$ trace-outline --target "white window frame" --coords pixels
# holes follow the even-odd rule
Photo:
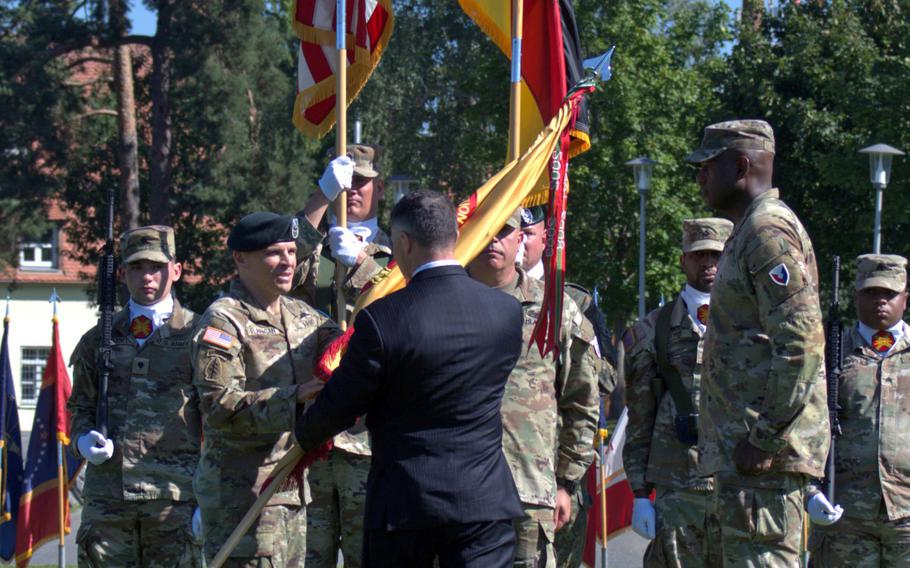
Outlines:
[[[19,268],[23,270],[56,270],[59,266],[59,228],[55,224],[50,230],[50,243],[44,239],[20,242],[19,247]],[[34,258],[43,258],[43,250],[51,250],[51,260],[27,260],[25,257],[25,250],[32,250]]]
[[[48,357],[51,347],[47,346],[22,346],[20,353],[19,398],[19,406],[26,407],[35,407],[39,394]],[[26,398],[25,394],[25,377],[27,368],[34,368],[34,396],[30,398]],[[34,354],[28,353],[33,350]]]

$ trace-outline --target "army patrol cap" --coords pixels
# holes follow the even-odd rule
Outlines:
[[[122,262],[126,264],[142,260],[147,260],[162,263],[175,262],[175,242],[174,231],[172,227],[163,225],[152,225],[129,230],[120,235],[120,245]]]
[[[511,227],[515,229],[520,229],[522,225],[522,214],[523,208],[519,207],[520,208],[516,209],[506,221],[505,226]]]
[[[722,122],[710,125],[705,128],[703,137],[700,147],[690,154],[685,160],[698,164],[708,161],[716,157],[728,149],[763,150],[773,154],[775,150],[775,143],[773,129],[766,121],[751,119]]]
[[[358,144],[348,146],[348,154],[354,162],[354,174],[361,177],[368,178],[374,178],[380,175],[376,168],[376,164],[379,158],[379,149],[373,146]]]
[[[722,252],[726,241],[731,235],[734,225],[731,221],[720,218],[700,218],[696,219],[687,219],[683,221],[682,252],[685,253],[708,250]]]
[[[288,216],[282,216],[272,212],[256,212],[243,217],[232,229],[227,242],[228,246],[232,251],[247,252],[264,249],[275,243],[295,241],[299,234],[299,221],[296,217]]]
[[[856,291],[874,287],[887,289],[896,292],[901,292],[906,289],[907,281],[907,259],[897,255],[865,254],[857,257],[856,261],[857,267],[857,277],[855,287]]]
[[[532,226],[544,221],[545,215],[545,209],[541,206],[535,206],[531,207],[525,208],[521,210],[521,228]]]

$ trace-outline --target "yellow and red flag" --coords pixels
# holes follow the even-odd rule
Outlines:
[[[535,140],[537,135],[558,111],[569,88],[583,78],[580,41],[571,0],[523,0],[521,72],[520,117],[520,153],[524,152]],[[459,4],[469,17],[483,30],[507,57],[511,58],[512,0],[459,0]],[[590,148],[586,101],[579,102],[578,118],[572,129],[568,157],[574,157]],[[524,207],[548,204],[549,183],[544,172],[535,189],[524,201]]]
[[[292,26],[300,40],[298,50],[297,94],[294,108],[293,121],[296,127],[309,137],[320,138],[331,130],[336,120],[336,70],[337,64],[336,37],[336,0],[297,0],[294,9]],[[346,106],[355,99],[377,65],[389,40],[393,26],[392,0],[344,0],[347,59],[346,89],[347,95]]]

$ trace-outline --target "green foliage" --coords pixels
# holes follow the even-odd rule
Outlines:
[[[613,80],[601,86],[591,99],[593,149],[572,161],[570,172],[572,187],[569,199],[569,279],[600,290],[601,304],[609,319],[621,325],[635,318],[637,301],[639,198],[627,160],[644,155],[656,160],[652,187],[647,197],[646,266],[647,308],[655,309],[662,294],[669,298],[678,292],[683,282],[678,262],[682,218],[707,214],[699,196],[692,169],[681,160],[695,145],[706,118],[717,103],[709,72],[722,64],[720,46],[729,36],[725,29],[727,13],[724,7],[704,2],[676,2],[640,1],[605,3],[594,0],[576,2],[576,11],[584,32],[583,43],[591,53],[599,53],[616,44]]]
[[[828,257],[837,251],[849,267],[853,256],[870,249],[873,193],[860,147],[879,142],[910,149],[910,25],[906,2],[888,0],[785,3],[779,12],[766,14],[758,31],[736,27],[726,6],[707,0],[575,0],[584,49],[590,56],[617,44],[613,80],[601,86],[590,99],[592,150],[572,161],[569,218],[569,279],[601,291],[602,306],[618,328],[637,317],[638,197],[627,160],[644,154],[657,161],[652,188],[647,198],[647,307],[676,294],[683,281],[678,265],[681,220],[708,214],[684,156],[698,144],[704,124],[735,117],[762,117],[772,122],[777,134],[776,178],[785,198],[806,223],[819,255],[823,286],[828,286]],[[333,148],[333,135],[319,141],[306,140],[290,125],[297,59],[284,0],[181,0],[173,3],[170,46],[175,56],[170,100],[173,127],[171,208],[191,286],[184,284],[179,293],[196,309],[204,308],[232,272],[232,263],[223,243],[228,229],[241,215],[260,208],[291,213],[304,203]],[[110,39],[103,2],[92,1],[74,17],[79,1],[0,2],[0,250],[12,259],[18,234],[41,231],[43,199],[59,196],[76,216],[71,224],[81,260],[93,262],[104,222],[103,189],[117,181],[117,128],[114,116],[86,114],[90,110],[115,108],[114,97],[104,80],[90,90],[68,86],[66,48]],[[359,117],[364,123],[364,141],[384,146],[383,173],[416,176],[420,185],[449,192],[456,199],[469,194],[502,165],[506,155],[508,111],[508,61],[453,1],[397,0],[395,30],[381,63],[348,114],[350,126]],[[898,159],[885,198],[883,251],[908,254],[910,223],[903,214],[910,206],[910,160]],[[136,85],[143,220],[147,220],[151,98],[148,72],[137,72]],[[138,54],[134,68],[148,67],[148,55]],[[162,0],[145,1],[154,10]]]

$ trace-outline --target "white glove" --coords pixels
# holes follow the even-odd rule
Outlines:
[[[525,246],[524,241],[520,242],[516,255],[515,264],[522,265],[525,252]]]
[[[655,538],[656,534],[656,513],[654,507],[649,498],[635,498],[633,506],[632,527],[635,533],[644,538],[651,540]]]
[[[807,504],[807,511],[812,522],[821,526],[828,526],[838,521],[843,516],[844,510],[840,505],[832,506],[823,493],[820,492],[813,495],[809,500]]]
[[[201,515],[201,510],[197,505],[192,516],[191,527],[193,537],[197,539],[201,539],[202,537],[203,531]]]
[[[328,232],[329,244],[332,256],[346,266],[351,267],[357,263],[357,259],[360,253],[366,244],[366,239],[369,235],[369,229],[362,227],[356,227],[352,230],[344,227],[331,227]]]
[[[349,156],[343,156],[333,159],[328,165],[319,181],[319,185],[324,196],[332,203],[341,192],[351,188],[354,168],[354,162]]]
[[[93,465],[100,465],[112,457],[114,449],[113,442],[105,437],[99,432],[93,430],[80,437],[77,441],[77,448],[82,456]]]

